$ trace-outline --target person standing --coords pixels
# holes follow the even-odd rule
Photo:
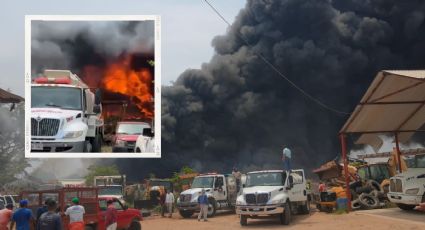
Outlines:
[[[0,230],[9,230],[9,223],[10,223],[13,212],[13,204],[7,204],[5,208],[1,210],[0,211]]]
[[[198,216],[198,220],[199,222],[202,217],[205,220],[203,221],[207,221],[208,203],[208,198],[205,192],[205,189],[203,189],[201,190],[201,194],[198,198],[198,203],[200,206],[200,211]]]
[[[56,212],[57,205],[55,200],[46,200],[47,212],[45,212],[39,217],[36,230],[62,230],[62,223],[60,215]]]
[[[292,154],[290,149],[284,145],[283,148],[282,157],[282,161],[284,165],[284,169],[288,171],[291,171],[292,167],[291,169],[291,160]]]
[[[165,203],[167,191],[167,189],[164,189],[164,190],[163,194],[162,192],[159,198],[159,200],[161,208],[161,216],[164,217],[165,215],[164,216],[167,207],[166,207]]]
[[[106,226],[106,230],[116,230],[117,228],[117,211],[113,203],[115,202],[112,200],[108,200],[107,202],[107,206],[105,223],[107,227]]]
[[[79,199],[76,197],[72,199],[72,201],[73,205],[65,210],[65,215],[69,216],[69,220],[70,218],[68,229],[71,230],[84,230],[85,226],[83,217],[85,213],[85,210],[83,206],[79,205]]]
[[[9,229],[13,229],[15,222],[16,224],[16,230],[30,230],[30,225],[34,224],[33,223],[33,215],[31,210],[27,208],[28,204],[28,200],[25,199],[20,201],[20,208],[17,210],[15,212],[12,216],[12,221]]]
[[[167,210],[169,214],[169,218],[173,217],[172,216],[173,210],[174,199],[175,201],[174,197],[174,194],[170,191],[168,191],[166,195],[165,203],[167,208]]]
[[[36,221],[36,226],[38,226],[38,223],[39,219],[43,213],[47,212],[48,210],[47,204],[49,203],[50,199],[46,199],[43,206],[42,206],[37,209],[35,221]]]
[[[235,166],[232,171],[232,175],[234,176],[236,180],[237,191],[239,194],[240,189],[241,179],[241,174],[237,168]]]

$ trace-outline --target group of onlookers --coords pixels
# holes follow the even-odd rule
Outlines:
[[[31,230],[30,226],[33,225],[36,230],[63,230],[62,221],[62,217],[59,213],[56,201],[52,199],[48,199],[45,201],[43,206],[38,208],[35,217],[33,214],[32,210],[28,208],[28,200],[20,200],[19,208],[13,211],[13,204],[8,204],[4,209],[0,210],[0,230],[12,230],[16,225],[16,230]],[[84,218],[85,210],[83,206],[79,204],[79,199],[76,197],[71,200],[72,205],[65,210],[64,214],[69,217],[68,230],[84,230],[85,228]],[[112,200],[107,200],[107,208],[105,214],[105,218],[107,230],[116,230],[117,226],[117,211],[114,206]]]

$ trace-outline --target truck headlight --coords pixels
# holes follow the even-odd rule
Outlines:
[[[268,203],[273,204],[277,204],[281,203],[281,200],[272,200]]]
[[[407,189],[405,193],[408,195],[414,195],[418,194],[419,190],[419,188],[415,188],[411,189]]]
[[[116,143],[117,146],[125,146],[126,145],[126,141],[121,140],[117,140]]]
[[[80,137],[83,133],[85,131],[68,131],[70,132],[65,132],[64,134],[64,138],[76,138]]]
[[[246,205],[246,202],[242,200],[237,200],[236,203],[236,205]]]

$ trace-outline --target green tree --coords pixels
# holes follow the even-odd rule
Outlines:
[[[88,185],[93,185],[95,175],[96,176],[101,176],[116,175],[120,175],[120,173],[116,165],[100,166],[102,165],[90,165],[88,169],[89,173],[85,176],[85,183]]]

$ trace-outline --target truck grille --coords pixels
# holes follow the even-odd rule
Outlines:
[[[403,192],[402,187],[402,181],[399,179],[391,179],[390,182],[390,191],[393,192],[401,192],[399,193]]]
[[[55,136],[58,132],[60,121],[59,119],[55,119],[45,118],[39,121],[35,120],[37,119],[31,118],[31,135],[34,136]]]
[[[262,204],[266,204],[269,199],[269,195],[266,193],[261,193],[257,194],[246,194],[245,197],[246,203],[252,205]]]
[[[191,195],[189,194],[181,194],[180,197],[180,202],[190,202],[191,200]]]

